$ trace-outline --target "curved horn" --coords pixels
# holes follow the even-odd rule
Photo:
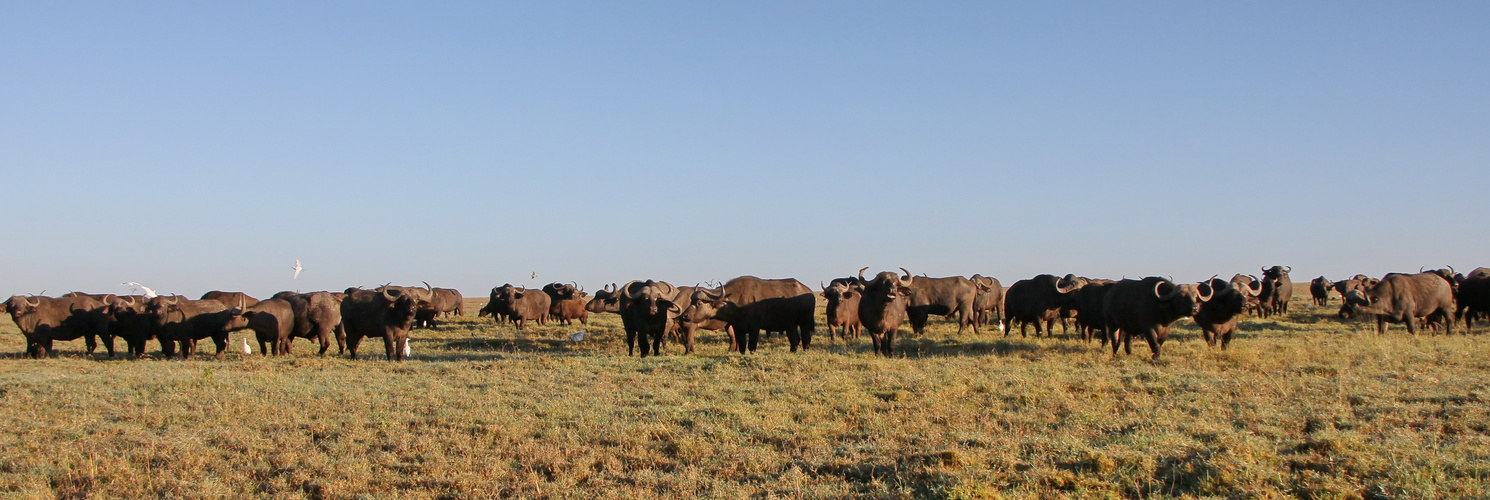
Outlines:
[[[397,296],[389,292],[393,290],[391,290],[385,285],[384,287],[380,287],[380,292],[386,301],[393,302],[397,300]]]
[[[1207,281],[1206,284],[1207,286],[1205,288],[1210,291],[1200,296],[1200,300],[1203,302],[1208,301],[1216,295],[1216,291],[1214,287],[1210,285],[1211,281]]]
[[[631,290],[633,284],[639,281],[633,280],[622,286],[618,291],[629,299],[635,300],[640,297],[640,290],[637,290],[634,294]]]
[[[1162,301],[1166,301],[1177,295],[1180,291],[1180,287],[1166,280],[1163,280],[1155,283],[1154,293],[1157,298]],[[1160,287],[1167,282],[1174,287],[1168,294],[1161,294],[1159,291]]]
[[[1457,274],[1457,273],[1452,266],[1446,265],[1446,266],[1450,271],[1451,274]]]
[[[827,290],[827,288],[825,284],[820,280],[820,288],[825,291]]]
[[[909,271],[902,267],[898,268],[903,271],[905,274],[904,278],[901,279],[903,279],[913,277],[913,274],[909,272]]]
[[[572,281],[571,284],[575,286],[576,291],[580,292],[584,291],[583,287],[579,285],[576,281]]]
[[[1260,271],[1265,273],[1267,272],[1267,268],[1265,267],[1260,267]]]
[[[911,287],[914,281],[914,276],[910,276],[908,272],[907,276],[900,278],[900,285],[908,288]]]
[[[37,299],[34,303],[28,299],[23,299],[29,307],[33,308],[37,307],[41,304],[40,297],[34,297]]]
[[[177,305],[180,300],[180,295],[173,295],[168,299],[164,302],[169,305]]]
[[[1284,269],[1284,273],[1291,273],[1291,266],[1286,266],[1285,264]]]
[[[1425,272],[1425,267],[1427,266],[1420,266],[1419,274],[1420,273]]]
[[[858,273],[858,277],[861,283],[867,283],[867,281],[864,277],[864,272],[868,269],[867,265],[866,267],[860,269]]]

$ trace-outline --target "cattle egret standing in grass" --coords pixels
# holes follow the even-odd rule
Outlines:
[[[296,258],[295,265],[292,269],[294,272],[292,279],[298,279],[298,275],[300,274],[303,269],[299,260]]]
[[[251,348],[246,338],[242,340],[242,350],[243,354],[248,355],[252,354]]]
[[[126,282],[121,285],[134,287],[144,291],[147,298],[153,298],[158,295],[155,291],[150,288],[140,284],[136,282]]]
[[[406,340],[403,350],[402,354],[404,358],[409,358],[411,353],[410,343]]]

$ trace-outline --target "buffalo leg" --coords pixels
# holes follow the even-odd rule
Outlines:
[[[1227,331],[1221,335],[1221,347],[1223,351],[1227,348],[1232,338],[1235,328]]]
[[[361,335],[353,334],[347,336],[347,351],[350,359],[357,360],[357,349],[362,337]]]
[[[632,356],[635,355],[635,346],[637,333],[635,331],[628,329],[626,333],[626,339],[628,350],[628,356]],[[646,356],[644,352],[643,357]]]
[[[383,336],[385,347],[386,359],[392,361],[398,360],[401,361],[401,354],[397,339],[392,334],[386,334]]]
[[[221,336],[216,336],[212,337],[216,348],[216,352],[214,355],[214,359],[222,359],[223,355],[227,348],[228,340],[228,335],[223,335]]]
[[[788,327],[785,333],[788,338],[791,352],[797,352],[801,339],[798,328],[794,327]]]
[[[321,346],[319,351],[318,356],[324,356],[329,349],[330,345],[330,340],[327,332],[324,331],[323,330],[319,336],[319,342]]]
[[[108,353],[110,358],[115,357],[115,337],[112,335],[104,335],[102,338],[104,346]]]
[[[87,354],[91,356],[97,348],[97,342],[95,334],[90,334],[85,337],[85,342]]]
[[[1147,330],[1144,335],[1147,342],[1151,350],[1151,358],[1156,359],[1160,356],[1160,347],[1162,342],[1153,330]]]
[[[914,334],[921,335],[928,322],[929,316],[929,312],[919,307],[908,311],[909,321],[911,324]]]
[[[898,330],[898,328],[887,331],[882,342],[882,348],[886,357],[892,357],[896,334]]]

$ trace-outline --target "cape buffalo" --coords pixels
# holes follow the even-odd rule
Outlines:
[[[251,307],[260,301],[242,292],[211,291],[202,295],[200,300],[216,300],[229,307]]]
[[[97,347],[97,338],[101,337],[110,356],[114,355],[113,338],[109,331],[109,320],[105,305],[92,297],[82,296],[55,298],[39,296],[30,297],[12,296],[5,304],[5,309],[26,339],[26,351],[32,358],[44,358],[54,354],[53,341],[65,341],[85,337],[85,343],[89,356]]]
[[[303,338],[318,341],[320,345],[319,355],[324,356],[329,348],[332,337],[337,341],[339,355],[346,352],[346,334],[342,324],[341,307],[342,300],[332,293],[323,291],[307,293],[299,293],[283,291],[273,295],[274,299],[284,300],[290,305],[294,320],[293,328],[284,344],[284,353],[291,353],[294,338]]]
[[[1464,320],[1466,334],[1471,331],[1473,321],[1476,316],[1490,315],[1490,274],[1483,274],[1478,272],[1485,268],[1480,268],[1463,279],[1460,283],[1456,303],[1455,318]]]
[[[1135,336],[1142,336],[1151,347],[1152,358],[1159,358],[1161,344],[1168,338],[1171,324],[1182,318],[1192,316],[1198,312],[1202,304],[1211,298],[1211,293],[1204,293],[1195,285],[1188,284],[1180,285],[1159,277],[1149,277],[1141,280],[1125,279],[1114,284],[1104,297],[1104,313],[1108,332],[1118,332],[1125,353],[1131,355],[1131,339]],[[1112,352],[1116,355],[1119,345],[1119,337],[1113,337]]]
[[[346,290],[347,297],[340,304],[341,318],[347,341],[347,351],[351,359],[356,359],[358,346],[364,337],[379,337],[383,339],[388,360],[402,361],[408,340],[408,333],[411,328],[418,301],[405,289],[397,289],[385,286],[374,290],[365,290],[350,288]]]
[[[424,282],[430,296],[429,300],[419,302],[419,307],[416,311],[415,326],[423,328],[434,328],[436,324],[435,317],[446,316],[452,315],[459,316],[463,315],[463,297],[460,292],[454,289],[432,287],[428,283]]]
[[[527,321],[535,321],[540,325],[545,324],[550,308],[550,299],[547,294],[540,292],[534,293],[522,287],[515,287],[508,283],[491,290],[488,303],[481,311],[507,318],[516,325],[517,330],[523,330]]]
[[[224,326],[224,330],[229,332],[247,329],[253,330],[260,349],[260,354],[269,354],[278,355],[290,353],[290,339],[295,327],[296,318],[291,303],[283,299],[272,298],[245,308],[241,306],[230,309],[230,317]]]
[[[145,355],[146,345],[149,340],[157,339],[159,330],[153,318],[146,313],[147,298],[143,296],[120,296],[112,299],[108,304],[107,313],[110,317],[110,334],[125,341],[128,352],[137,357]],[[167,349],[162,343],[162,353]]]
[[[736,347],[740,353],[755,352],[761,331],[785,331],[792,351],[809,348],[815,327],[816,296],[810,289],[795,279],[763,279],[752,276],[742,276],[731,280],[715,290],[699,290],[694,293],[684,313],[691,322],[707,319],[720,319],[734,329]]]
[[[1202,331],[1204,340],[1212,347],[1216,347],[1216,342],[1219,338],[1223,351],[1227,348],[1237,328],[1240,317],[1244,312],[1251,289],[1244,286],[1237,286],[1230,281],[1213,278],[1196,286],[1197,290],[1202,296],[1209,295],[1209,299],[1203,302],[1193,318]]]
[[[1076,321],[1085,340],[1098,339],[1102,345],[1106,345],[1110,336],[1106,326],[1103,305],[1104,296],[1115,282],[1110,280],[1096,280],[1072,292],[1074,296],[1073,301],[1077,312]]]
[[[974,321],[974,303],[978,291],[971,281],[961,276],[933,278],[923,276],[914,280],[914,285],[907,311],[909,321],[915,334],[920,335],[924,330],[930,315],[940,315],[950,317],[956,314],[958,325],[958,335],[962,334],[969,325],[973,326],[974,333],[978,333],[978,327]]]
[[[863,289],[858,280],[854,278],[838,278],[825,285],[820,284],[826,304],[825,311],[827,329],[830,342],[839,329],[842,333],[842,337],[846,342],[851,334],[855,338],[859,337],[861,326],[858,311]]]
[[[1310,282],[1310,292],[1314,306],[1327,306],[1329,295],[1330,290],[1334,287],[1334,283],[1331,282],[1323,276],[1319,276]]]
[[[633,346],[639,344],[641,357],[646,357],[649,352],[648,339],[651,338],[650,351],[651,355],[660,355],[660,347],[663,340],[669,332],[676,317],[683,311],[684,306],[678,296],[678,288],[668,283],[648,280],[630,282],[619,288],[620,312],[627,335],[628,355],[631,355]]]
[[[549,312],[550,318],[565,325],[570,325],[574,320],[578,320],[581,324],[588,324],[588,313],[585,308],[587,295],[577,283],[565,284],[556,282],[544,286],[543,290],[550,298],[550,305]]]
[[[1405,323],[1410,333],[1417,334],[1416,319],[1434,316],[1441,318],[1448,327],[1448,333],[1452,333],[1452,322],[1449,318],[1455,308],[1452,290],[1448,281],[1434,273],[1402,274],[1392,273],[1383,278],[1378,284],[1364,292],[1354,291],[1347,296],[1340,315],[1346,317],[1363,314],[1375,315],[1379,335],[1387,330],[1387,323]]]
[[[182,358],[187,359],[194,354],[199,340],[212,338],[217,349],[214,355],[214,359],[220,359],[226,349],[229,335],[224,326],[230,318],[229,308],[217,300],[190,300],[177,296],[158,296],[147,302],[146,313],[151,316],[158,328],[158,336],[165,356],[170,357],[179,345]]]
[[[863,273],[867,268],[860,269],[858,279],[863,288],[863,295],[860,302],[859,315],[864,327],[869,330],[876,355],[892,356],[896,334],[900,325],[905,321],[915,278],[907,271],[905,276],[899,276],[892,272],[879,272],[873,280],[864,280]]]
[[[1276,313],[1286,314],[1288,310],[1288,304],[1292,296],[1292,283],[1289,275],[1292,267],[1284,266],[1273,266],[1269,268],[1262,268],[1265,293],[1264,298],[1268,303],[1264,305],[1269,315]]]
[[[1004,327],[1003,323],[1004,311],[1004,289],[997,278],[983,276],[976,274],[969,279],[977,289],[974,301],[974,326],[981,326],[993,324],[1002,331]]]
[[[1074,292],[1079,284],[1073,283],[1061,287],[1060,278],[1049,274],[1042,274],[1030,279],[1020,280],[1009,287],[1004,293],[1005,311],[1003,329],[1006,336],[1010,334],[1015,322],[1019,323],[1022,336],[1027,336],[1026,329],[1029,324],[1034,324],[1037,336],[1042,332],[1041,323],[1045,326],[1044,330],[1048,335],[1055,322],[1060,318],[1061,310],[1074,305]]]

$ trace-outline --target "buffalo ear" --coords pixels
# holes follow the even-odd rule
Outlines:
[[[850,290],[851,291],[846,291],[841,294],[841,298],[846,299],[851,299],[853,296],[854,292]]]

